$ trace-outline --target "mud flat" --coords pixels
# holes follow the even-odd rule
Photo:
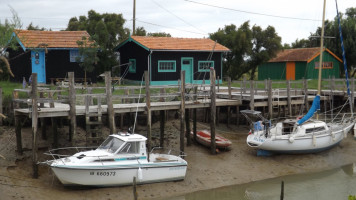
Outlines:
[[[185,148],[187,156],[188,170],[184,181],[138,185],[137,190],[140,199],[151,199],[175,196],[197,191],[266,179],[286,175],[320,171],[337,167],[356,162],[356,142],[351,134],[333,149],[319,153],[302,155],[277,155],[269,157],[256,157],[256,150],[249,148],[245,142],[249,127],[243,126],[227,128],[223,123],[217,127],[217,133],[231,140],[233,145],[229,151],[221,151],[216,155],[210,155],[210,149],[197,144]],[[108,200],[133,199],[132,186],[104,188],[64,188],[48,167],[39,166],[39,179],[32,179],[31,156],[31,151],[25,151],[23,156],[17,156],[15,151],[16,147],[16,140],[14,128],[10,127],[0,127],[0,153],[4,158],[0,157],[0,200],[25,199],[74,199],[103,199]],[[171,120],[166,123],[165,146],[179,151],[179,129],[180,125],[178,120]],[[25,149],[30,149],[31,139],[31,128],[23,128],[23,141]],[[155,123],[152,127],[154,145],[159,143],[159,123]],[[51,134],[48,132],[49,141],[40,141],[39,146],[42,151],[50,148]],[[60,129],[61,145],[66,145],[66,134],[68,127]],[[78,146],[83,145],[84,131],[78,128],[79,139],[77,142]],[[138,127],[137,132],[145,135],[145,127]],[[198,123],[198,129],[204,129],[210,125]],[[51,159],[40,154],[40,160]]]

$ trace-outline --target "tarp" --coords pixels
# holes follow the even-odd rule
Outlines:
[[[312,117],[316,111],[320,110],[320,95],[317,95],[314,99],[312,105],[312,107],[310,108],[308,112],[304,117],[297,121],[297,125],[300,125]]]

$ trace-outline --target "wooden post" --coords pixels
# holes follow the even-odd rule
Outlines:
[[[37,153],[38,147],[38,140],[37,136],[38,128],[38,117],[37,92],[37,73],[32,73],[32,89],[31,93],[32,107],[32,111],[31,115],[32,121],[32,140],[33,138],[32,145],[32,158],[33,174],[33,178],[38,178],[38,164],[37,166],[38,157]]]
[[[287,80],[287,103],[289,116],[292,117],[293,113],[292,114],[291,99],[291,89],[290,80]]]
[[[216,114],[216,100],[215,81],[215,71],[212,67],[210,70],[211,94],[211,98],[210,96],[211,102],[211,106],[210,113],[211,118],[210,123],[211,141],[211,154],[216,154],[216,149],[215,136],[215,132]]]
[[[191,140],[190,131],[191,133],[190,126],[190,111],[191,110],[187,109],[185,111],[185,126],[186,130],[185,132],[187,140],[187,146],[190,146],[191,144]]]
[[[254,84],[253,80],[250,80],[250,109],[253,110],[254,110]]]
[[[181,71],[181,84],[180,88],[181,96],[181,100],[180,117],[180,150],[181,154],[184,153],[184,135],[185,130],[184,127],[185,109],[185,71]]]
[[[70,130],[69,136],[69,140],[72,141],[72,142],[74,146],[74,137],[76,137],[76,95],[74,77],[74,72],[68,72],[69,86],[69,102],[70,112],[69,110],[70,117],[69,115],[70,121],[70,126],[69,130]]]
[[[217,92],[220,92],[220,85],[219,80],[219,76],[217,76]]]
[[[193,110],[193,138],[196,143],[197,124],[197,108],[196,108],[194,109]],[[197,99],[197,88],[198,90],[197,86],[194,86],[194,100],[196,103]]]
[[[240,110],[239,112],[240,108],[239,106],[236,106],[236,125],[239,126],[239,120],[240,122],[239,118],[240,114],[239,115]]]
[[[272,81],[270,80],[267,81],[267,85],[268,101],[268,114],[270,119],[274,118],[273,117],[273,107],[272,92]]]
[[[228,82],[228,97],[231,101],[232,96],[231,89],[231,77],[229,77],[227,78]],[[231,112],[231,108],[229,105],[227,108],[227,127],[231,126],[230,125]]]
[[[146,100],[147,118],[147,144],[148,152],[152,151],[151,150],[151,117],[150,100],[150,83],[148,70],[144,72],[145,80],[145,84],[146,96]]]
[[[160,147],[163,147],[164,143],[164,136],[165,120],[165,112],[164,110],[160,110]],[[160,90],[160,94],[165,95],[166,91],[165,93],[165,88],[161,88]],[[162,102],[166,101],[165,100],[165,98],[161,97],[160,100]]]
[[[2,89],[0,86],[0,113],[3,113],[3,108],[2,93]],[[4,125],[3,124],[3,120],[1,116],[0,118],[0,126]]]
[[[16,136],[17,148],[17,152],[20,156],[21,155],[23,154],[22,143],[22,137],[21,133],[22,123],[22,119],[21,121],[22,117],[20,116],[16,116],[15,114],[15,128]]]
[[[283,200],[284,198],[284,181],[282,181],[281,184],[281,189],[280,200]]]
[[[136,178],[134,175],[133,180],[133,192],[134,200],[137,200],[138,199],[137,186],[136,182]]]
[[[307,79],[303,78],[303,82],[304,98],[304,105],[306,106],[305,109],[307,112],[309,109],[308,94],[308,83]]]
[[[110,132],[111,134],[116,133],[115,118],[115,117],[112,100],[112,95],[111,78],[111,73],[110,71],[106,71],[105,74],[105,80],[106,90],[107,108],[108,117]]]

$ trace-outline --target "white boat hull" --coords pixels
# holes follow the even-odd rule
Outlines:
[[[300,137],[294,137],[293,140],[290,140],[290,136],[284,135],[278,138],[274,137],[265,137],[263,133],[259,136],[258,134],[250,134],[247,138],[247,142],[249,146],[268,151],[272,152],[283,153],[311,153],[323,151],[333,147],[341,142],[341,141],[352,128],[354,124],[350,123],[338,131],[334,131],[333,135],[328,132],[323,134],[319,134],[314,136],[310,134],[311,135],[307,135]]]
[[[136,177],[137,184],[142,184],[147,183],[167,181],[183,180],[185,177],[187,165],[181,164],[157,164],[154,163],[150,164],[146,164],[139,168],[138,166],[134,167],[129,166],[125,167],[120,166],[116,168],[114,167],[107,167],[87,168],[87,169],[83,167],[73,168],[66,166],[58,166],[56,167],[52,166],[52,170],[61,182],[63,184],[67,186],[95,186],[100,187],[107,186],[111,186],[132,185],[133,181],[133,177]]]

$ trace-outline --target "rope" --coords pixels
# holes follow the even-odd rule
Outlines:
[[[135,128],[137,119],[138,107],[139,101],[138,99],[135,115],[135,118],[134,125],[132,133],[135,133],[134,130],[135,132]],[[141,92],[143,81],[144,75],[143,73],[142,77],[140,89],[139,96],[139,100],[141,98]]]

